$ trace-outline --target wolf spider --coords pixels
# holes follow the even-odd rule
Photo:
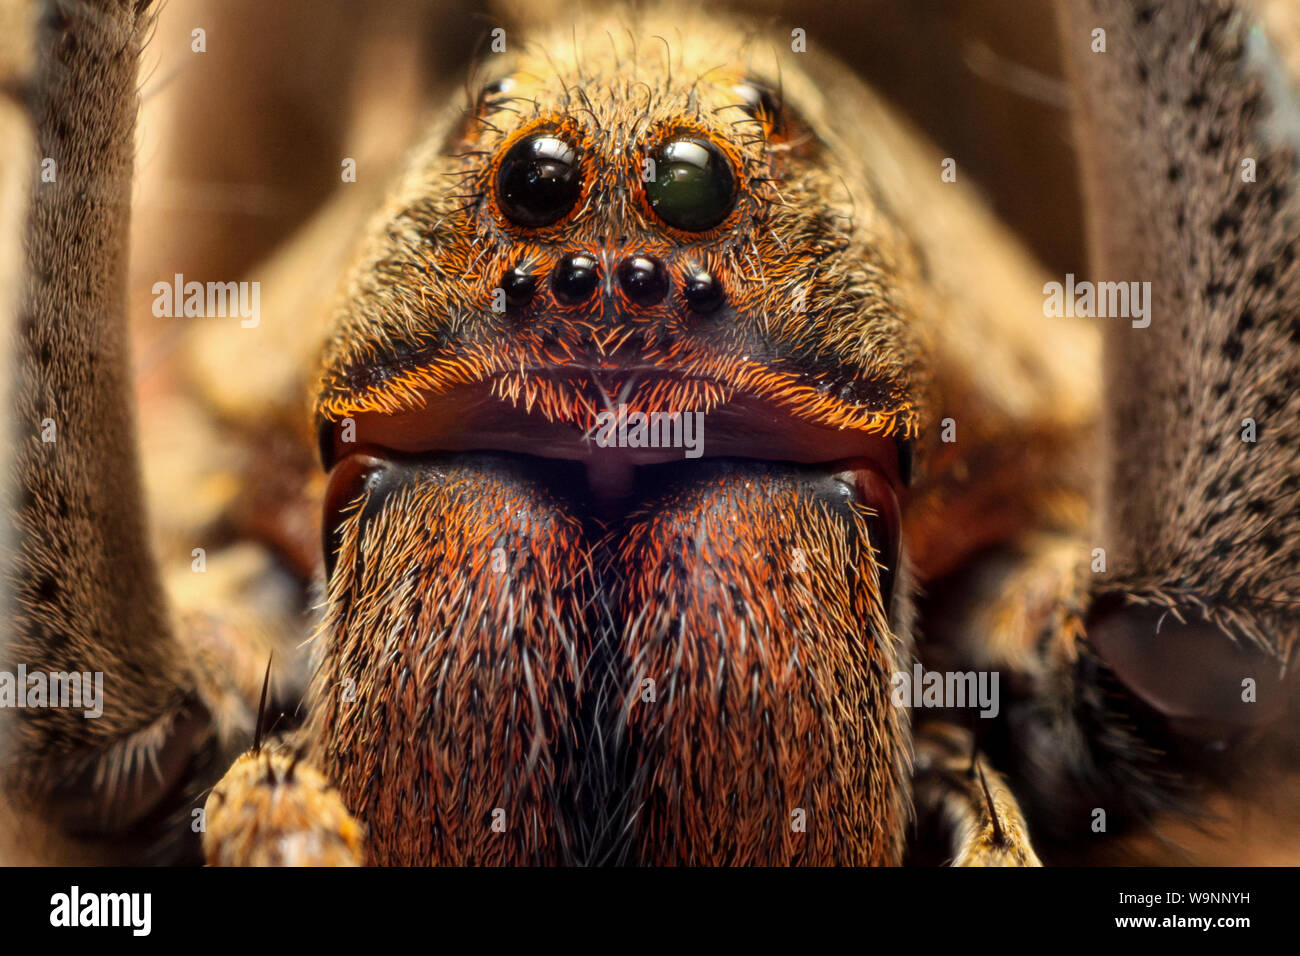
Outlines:
[[[2,0],[0,36],[0,314],[11,320],[13,456],[4,673],[103,675],[102,717],[28,696],[2,709],[1,850],[10,861],[184,861],[220,864],[820,864],[1295,861],[1297,840],[1296,600],[1300,579],[1299,23],[1282,0],[1061,0],[1055,19],[1079,179],[1047,188],[1082,192],[1088,266],[1052,276],[1024,244],[1029,233],[1073,241],[1074,221],[1001,223],[964,171],[818,43],[854,31],[792,6],[789,25],[687,6],[579,10],[543,1],[486,17],[487,42],[466,92],[418,123],[417,97],[370,85],[360,143],[410,122],[416,142],[401,170],[322,147],[299,171],[328,167],[337,188],[286,215],[292,236],[246,229],[224,244],[176,221],[179,237],[228,264],[247,246],[258,260],[197,290],[170,269],[143,280],[172,331],[164,380],[135,381],[126,342],[158,328],[127,269],[140,63],[157,15],[147,0]],[[256,111],[220,110],[239,84],[233,69],[179,125],[218,124],[211,163],[257,157]],[[337,100],[370,13],[320,13],[319,83]],[[239,28],[211,12],[163,38],[219,62]],[[137,257],[166,246],[142,149]],[[912,71],[951,80],[957,74],[939,53]],[[701,457],[683,454],[683,423],[699,423]],[[308,16],[275,11],[290,37]],[[1020,187],[984,176],[1000,198]]]

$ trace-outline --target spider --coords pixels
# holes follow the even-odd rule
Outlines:
[[[1300,196],[1296,192],[1300,28],[1281,2],[1057,3],[1057,28],[1085,211],[1089,267],[1052,276],[945,155],[797,24],[692,6],[523,6],[489,14],[486,46],[463,94],[416,125],[415,146],[390,178],[352,155],[332,196],[272,253],[265,236],[246,236],[265,258],[238,281],[150,276],[154,315],[182,329],[166,384],[136,389],[127,355],[127,247],[140,66],[155,21],[149,2],[51,0],[0,4],[12,48],[0,61],[6,177],[0,224],[0,310],[13,321],[13,457],[7,634],[0,673],[5,857],[16,860],[219,864],[1035,864],[1295,860],[1296,582],[1300,581]],[[360,13],[321,28],[343,46]],[[196,28],[189,39],[199,56],[223,34]]]

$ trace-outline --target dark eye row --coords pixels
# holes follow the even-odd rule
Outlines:
[[[665,299],[671,290],[668,271],[660,260],[647,255],[632,255],[617,265],[614,276],[623,295],[637,306],[653,306]],[[576,305],[592,298],[601,282],[600,265],[593,256],[579,251],[565,256],[557,262],[550,276],[550,289],[556,300],[565,305]],[[702,268],[693,268],[683,278],[680,294],[691,311],[704,314],[716,311],[723,303],[725,297],[721,284],[710,272]],[[504,274],[501,286],[510,305],[517,308],[526,306],[539,289],[539,275],[527,265],[518,265]]]
[[[649,206],[662,221],[675,228],[695,232],[711,230],[727,218],[736,201],[736,179],[730,164],[721,150],[707,139],[681,136],[662,142],[649,157],[643,186]],[[522,138],[509,149],[500,165],[496,182],[497,202],[504,215],[519,226],[539,228],[558,222],[573,209],[582,192],[582,173],[576,150],[566,141],[550,133],[539,133]]]

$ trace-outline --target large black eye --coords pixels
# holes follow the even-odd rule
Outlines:
[[[496,188],[499,206],[509,219],[522,226],[540,228],[556,222],[572,209],[581,192],[581,177],[576,152],[568,143],[552,135],[538,134],[521,139],[505,155],[498,172]]]
[[[666,142],[653,154],[654,178],[645,183],[646,196],[654,212],[670,226],[689,231],[703,231],[713,228],[726,218],[735,203],[735,180],[731,167],[720,149],[708,140],[692,138],[678,138]]]

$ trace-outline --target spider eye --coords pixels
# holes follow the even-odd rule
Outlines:
[[[765,119],[774,134],[780,135],[784,132],[781,120],[781,108],[778,96],[769,86],[756,80],[751,80],[734,87],[735,92],[741,97],[745,110],[755,117]]]
[[[735,202],[735,178],[730,165],[720,149],[708,140],[693,138],[676,138],[665,143],[653,154],[655,177],[645,184],[646,195],[652,209],[668,225],[688,231],[704,231],[715,227],[727,217]]]
[[[510,148],[500,165],[496,185],[498,204],[505,215],[518,225],[534,228],[546,227],[564,217],[574,206],[581,191],[581,173],[575,149],[563,140],[552,135],[539,134],[526,137]]]

